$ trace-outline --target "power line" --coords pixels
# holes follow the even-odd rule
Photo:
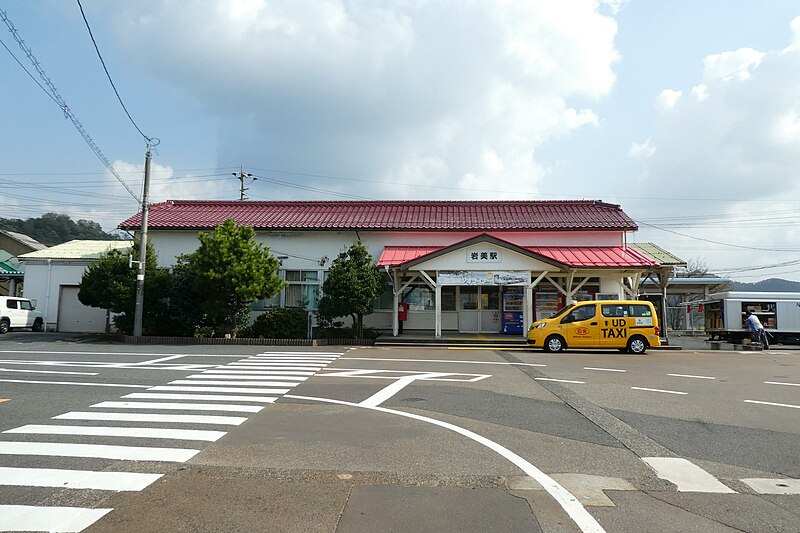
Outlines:
[[[92,31],[80,0],[76,0],[90,37],[102,66],[118,100],[131,123],[149,145],[152,141],[152,139],[143,133],[132,117],[124,103],[113,81],[102,56]]]
[[[723,242],[694,236],[678,232],[654,225],[643,222],[639,220],[634,220],[637,224],[641,224],[658,230],[670,233],[691,239],[710,243],[725,246],[742,249],[774,252],[778,251],[789,252],[797,252],[799,248],[787,248],[783,249],[779,248],[772,248],[754,247]]]
[[[117,172],[97,145],[61,96],[53,83],[47,75],[41,65],[35,57],[32,51],[25,43],[4,10],[0,9],[0,16],[21,49],[26,55],[32,64],[47,88],[45,91],[60,108],[66,117],[71,121],[86,143],[104,165],[116,178],[125,188],[131,196],[139,202],[139,198],[128,186]]]

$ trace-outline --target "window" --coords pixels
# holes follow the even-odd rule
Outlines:
[[[456,286],[442,286],[441,289],[441,311],[456,311]]]
[[[610,318],[631,316],[632,317],[648,317],[652,316],[651,309],[648,305],[638,304],[605,304],[601,306],[602,316]]]
[[[318,304],[320,289],[320,277],[318,271],[285,271],[285,279],[288,284],[285,290],[285,301],[284,305],[287,307],[300,307],[310,309],[316,309]]]
[[[33,307],[30,301],[26,300],[19,300],[19,308],[23,310],[29,310],[27,311],[33,310]]]
[[[265,298],[257,300],[251,304],[251,309],[255,311],[261,311],[273,308],[280,307],[280,292],[274,296],[270,298]]]
[[[596,312],[596,305],[583,305],[575,308],[561,320],[562,323],[567,323],[586,320],[590,319],[594,317]]]
[[[402,300],[409,304],[409,310],[416,311],[431,311],[435,310],[435,292],[426,286],[412,286],[411,288],[407,289]]]
[[[391,282],[385,286],[384,290],[374,303],[373,308],[377,310],[389,310],[393,309],[394,299],[393,289]]]
[[[7,308],[12,309],[16,309],[18,308],[17,304],[17,300],[13,300],[9,299],[8,301],[7,299]]]

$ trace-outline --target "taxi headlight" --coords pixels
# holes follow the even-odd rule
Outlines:
[[[535,324],[537,323],[531,325],[529,329],[530,332],[530,330],[539,329],[545,327],[546,324],[543,321],[542,323]]]

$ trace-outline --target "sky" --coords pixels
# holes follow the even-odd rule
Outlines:
[[[740,282],[776,277],[800,281],[800,4],[795,0],[441,0],[437,1],[257,0],[80,0],[0,0],[0,40],[13,54],[0,46],[0,217],[27,219],[51,211],[100,223],[108,232],[139,209],[147,137],[154,141],[150,202],[172,199],[240,199],[240,182],[232,173],[249,172],[246,195],[251,200],[412,199],[595,199],[617,204],[640,226],[632,241],[653,242],[683,259]],[[94,47],[80,10],[81,4],[106,68],[126,109],[121,106]],[[7,25],[11,24],[49,82],[45,82]]]

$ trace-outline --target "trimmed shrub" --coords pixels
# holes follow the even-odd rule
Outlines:
[[[239,336],[244,337],[258,338],[261,337],[268,338],[291,339],[306,339],[308,327],[308,311],[301,308],[276,308],[268,311],[257,316],[253,323],[242,330]]]

